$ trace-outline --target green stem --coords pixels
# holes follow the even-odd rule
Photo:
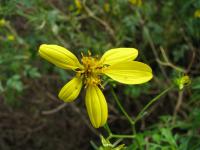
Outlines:
[[[128,120],[132,126],[133,124],[134,126],[134,121],[132,119],[128,114],[121,104],[120,101],[114,91],[112,87],[111,89],[111,92],[114,98],[114,99],[116,102],[118,106],[122,112]]]
[[[104,129],[108,132],[109,135],[107,139],[110,140],[108,139],[115,138],[134,138],[135,136],[136,135],[131,135],[121,134],[123,135],[119,134],[113,134],[109,127],[107,123],[104,125]]]
[[[98,150],[98,146],[92,141],[90,141],[90,143],[95,150]]]
[[[108,125],[106,121],[106,124],[103,126],[106,131],[107,131],[110,136],[112,133],[109,126]]]
[[[108,138],[108,139],[115,138],[132,138],[130,139],[135,138],[135,135],[130,135],[116,134],[111,134]]]
[[[140,112],[136,117],[134,123],[135,124],[142,116],[147,109],[155,102],[161,97],[165,94],[174,87],[172,86],[166,89],[154,98],[152,100],[151,99],[149,103],[147,103],[147,104]]]

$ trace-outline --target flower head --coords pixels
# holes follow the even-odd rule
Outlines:
[[[181,90],[185,87],[191,84],[191,80],[189,76],[187,75],[183,75],[185,76],[180,77],[175,80],[175,84],[178,86],[179,90]]]
[[[141,6],[142,4],[142,0],[129,0],[129,2],[133,5],[137,6]]]
[[[194,15],[195,18],[200,18],[200,9],[196,9],[198,10],[195,10]]]
[[[11,34],[7,35],[7,40],[10,41],[14,41],[15,40],[15,36]]]
[[[115,80],[121,83],[128,84],[140,84],[148,81],[153,77],[151,68],[147,65],[143,63],[136,61],[132,61],[137,57],[138,53],[137,49],[131,48],[117,48],[108,50],[101,58],[92,57],[90,51],[87,57],[82,54],[81,64],[75,55],[68,50],[60,46],[56,45],[52,45],[42,44],[39,49],[39,55],[50,62],[61,68],[66,69],[70,69],[75,71],[76,75],[63,87],[59,93],[59,98],[65,102],[71,102],[77,98],[80,92],[82,87],[85,86],[86,90],[85,102],[88,114],[91,122],[94,127],[97,128],[102,126],[106,123],[108,115],[108,110],[106,101],[104,96],[102,92],[99,87],[102,87],[101,82],[101,75],[106,75]]]
[[[7,22],[3,17],[1,20],[0,18],[0,27],[5,26]]]

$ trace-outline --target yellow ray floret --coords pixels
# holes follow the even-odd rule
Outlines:
[[[82,79],[78,77],[75,77],[67,83],[61,90],[59,93],[59,98],[65,102],[70,102],[76,99],[78,96],[81,90],[82,86]]]
[[[39,49],[39,55],[45,59],[59,67],[63,68],[64,69],[73,69],[73,70],[80,67],[81,66],[76,56],[68,50],[60,46],[56,45],[52,45],[42,44]]]
[[[86,94],[85,102],[87,110],[90,120],[92,124],[95,128],[99,128],[99,127],[104,125],[105,124],[107,120],[108,114],[107,104],[104,96],[100,89],[95,85],[91,85],[87,87]]]
[[[138,50],[134,48],[114,48],[116,49],[111,49],[104,53],[104,54],[101,58],[100,62],[104,64],[111,65],[112,65],[125,61],[134,60],[138,55]]]
[[[126,62],[122,62],[118,64],[112,65],[105,69],[104,72],[105,74],[114,80],[118,81],[119,82],[126,84],[139,84],[144,83],[148,81],[153,77],[151,68],[147,65],[143,63],[135,61],[128,61]]]

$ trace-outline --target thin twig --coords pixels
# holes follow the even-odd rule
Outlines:
[[[189,73],[194,62],[196,56],[195,49],[195,48],[192,44],[192,43],[188,37],[186,36],[183,28],[180,29],[182,30],[180,30],[184,39],[187,43],[192,52],[192,57],[190,62],[186,70],[186,73]]]
[[[172,123],[173,125],[176,121],[177,113],[179,112],[181,105],[183,101],[183,95],[184,91],[180,91],[178,94],[178,99],[174,110]]]
[[[187,72],[182,68],[178,67],[169,62],[164,62],[159,59],[156,59],[156,61],[160,64],[164,66],[167,66],[172,68],[180,72],[184,72],[182,73]]]
[[[141,119],[145,111],[154,103],[161,97],[173,88],[173,86],[170,87],[166,89],[154,98],[150,101],[149,100],[149,104],[148,102],[147,104],[140,112],[136,117],[134,121],[134,125],[139,119]]]
[[[114,31],[107,22],[96,16],[92,11],[93,10],[91,10],[87,7],[85,3],[87,1],[84,0],[82,4],[84,9],[89,16],[98,22],[105,27],[105,28],[108,32],[110,36],[111,36],[114,41],[116,41],[115,35]]]
[[[186,71],[182,68],[177,66],[172,63],[171,62],[167,56],[167,54],[166,54],[164,49],[161,47],[160,46],[160,50],[162,55],[164,59],[164,62],[162,61],[158,58],[156,60],[158,63],[164,66],[168,66],[180,72],[181,72],[185,73]]]
[[[148,41],[151,48],[153,52],[155,59],[158,59],[159,57],[159,56],[156,49],[152,39],[149,32],[148,28],[144,26],[143,29],[147,36]],[[161,66],[163,65],[158,64],[159,67],[161,71],[168,83],[170,83],[170,82],[166,73],[163,67]]]
[[[67,103],[64,103],[62,104],[57,107],[50,110],[45,110],[40,113],[43,115],[50,115],[58,112],[63,109],[63,108],[67,106]]]

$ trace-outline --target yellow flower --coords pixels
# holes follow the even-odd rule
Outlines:
[[[6,21],[5,19],[0,19],[0,26],[5,26],[7,22]]]
[[[142,4],[142,0],[129,0],[129,2],[133,5],[137,6],[141,6]]]
[[[108,115],[108,109],[106,101],[104,96],[102,92],[99,87],[100,85],[102,88],[100,76],[104,74],[117,81],[121,83],[128,84],[140,84],[148,81],[153,77],[151,68],[147,65],[143,63],[136,61],[132,61],[137,57],[138,53],[137,49],[131,48],[117,48],[108,50],[101,58],[92,57],[90,53],[87,57],[82,55],[81,64],[75,55],[68,50],[60,46],[56,45],[52,45],[42,44],[39,49],[39,55],[55,65],[64,69],[69,69],[74,70],[76,74],[74,78],[69,81],[61,90],[59,93],[59,98],[65,102],[71,102],[75,100],[78,96],[84,84],[86,91],[85,102],[88,114],[91,122],[94,127],[98,128],[102,126],[106,123]]]
[[[82,5],[80,0],[74,0],[74,2],[79,12],[82,10]]]
[[[109,13],[108,12],[110,11],[110,7],[109,3],[105,3],[103,7],[105,12]]]
[[[15,36],[11,34],[7,35],[7,40],[10,41],[14,41],[15,40]]]
[[[200,9],[197,9],[194,13],[194,17],[196,18],[200,18]]]
[[[191,80],[189,76],[187,75],[181,77],[177,79],[176,78],[176,83],[178,86],[181,91],[185,86],[187,86],[191,84]]]

